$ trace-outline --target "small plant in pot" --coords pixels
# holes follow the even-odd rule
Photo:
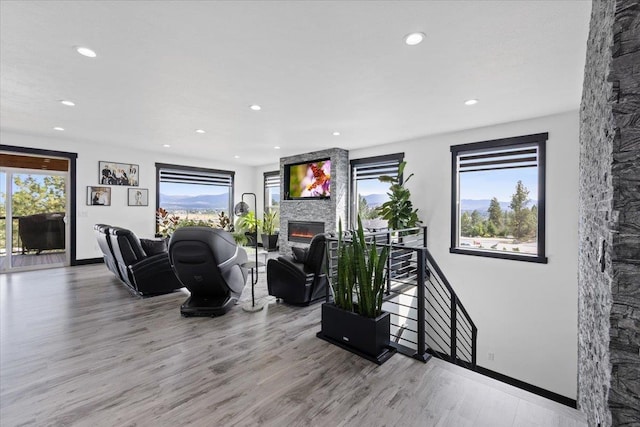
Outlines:
[[[244,216],[239,217],[237,221],[237,229],[244,231],[249,246],[254,246],[257,239],[257,233],[258,229],[262,226],[262,221],[256,217],[255,212],[251,211]]]
[[[276,227],[279,221],[278,214],[277,210],[271,210],[264,213],[262,223],[262,232],[261,237],[264,249],[268,251],[276,250],[278,241],[278,235],[276,231]]]
[[[331,283],[334,295],[334,303],[324,303],[322,307],[322,329],[318,336],[379,364],[384,363],[394,352],[389,346],[390,328],[390,313],[382,311],[384,287],[386,282],[386,273],[385,269],[388,253],[388,247],[379,248],[372,242],[367,242],[360,217],[358,217],[358,230],[349,232],[352,239],[344,239],[340,221],[337,252],[337,272]]]

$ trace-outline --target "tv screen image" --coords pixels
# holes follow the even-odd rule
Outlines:
[[[289,198],[329,198],[331,185],[331,162],[328,158],[327,160],[317,161],[299,164],[289,166]]]

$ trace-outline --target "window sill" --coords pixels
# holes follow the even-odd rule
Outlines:
[[[532,255],[527,255],[512,253],[491,252],[487,251],[456,248],[450,248],[449,252],[456,254],[468,255],[486,257],[491,258],[512,260],[545,264],[549,263],[548,262],[548,258],[544,256]]]

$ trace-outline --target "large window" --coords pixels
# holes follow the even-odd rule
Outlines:
[[[451,214],[452,224],[450,252],[454,253],[546,263],[545,250],[545,148],[548,133],[539,134],[452,146],[452,195]]]
[[[156,163],[157,196],[156,200],[157,208],[162,208],[182,219],[203,220],[217,221],[221,211],[227,216],[232,212],[234,173],[235,172]]]
[[[264,211],[269,212],[273,210],[279,211],[280,193],[280,171],[275,171],[271,172],[264,172]]]
[[[387,221],[380,218],[376,209],[389,199],[388,195],[390,184],[378,181],[378,178],[383,175],[397,177],[399,164],[403,161],[404,153],[395,154],[359,159],[351,160],[351,183],[352,187],[351,196],[351,218],[354,227],[359,214],[364,227],[370,229],[382,229],[387,227]]]

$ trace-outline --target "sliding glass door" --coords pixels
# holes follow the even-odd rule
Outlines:
[[[5,272],[12,270],[27,270],[68,265],[69,261],[67,248],[68,234],[67,226],[68,198],[68,172],[51,170],[44,171],[25,168],[0,168],[0,251],[0,271]]]

